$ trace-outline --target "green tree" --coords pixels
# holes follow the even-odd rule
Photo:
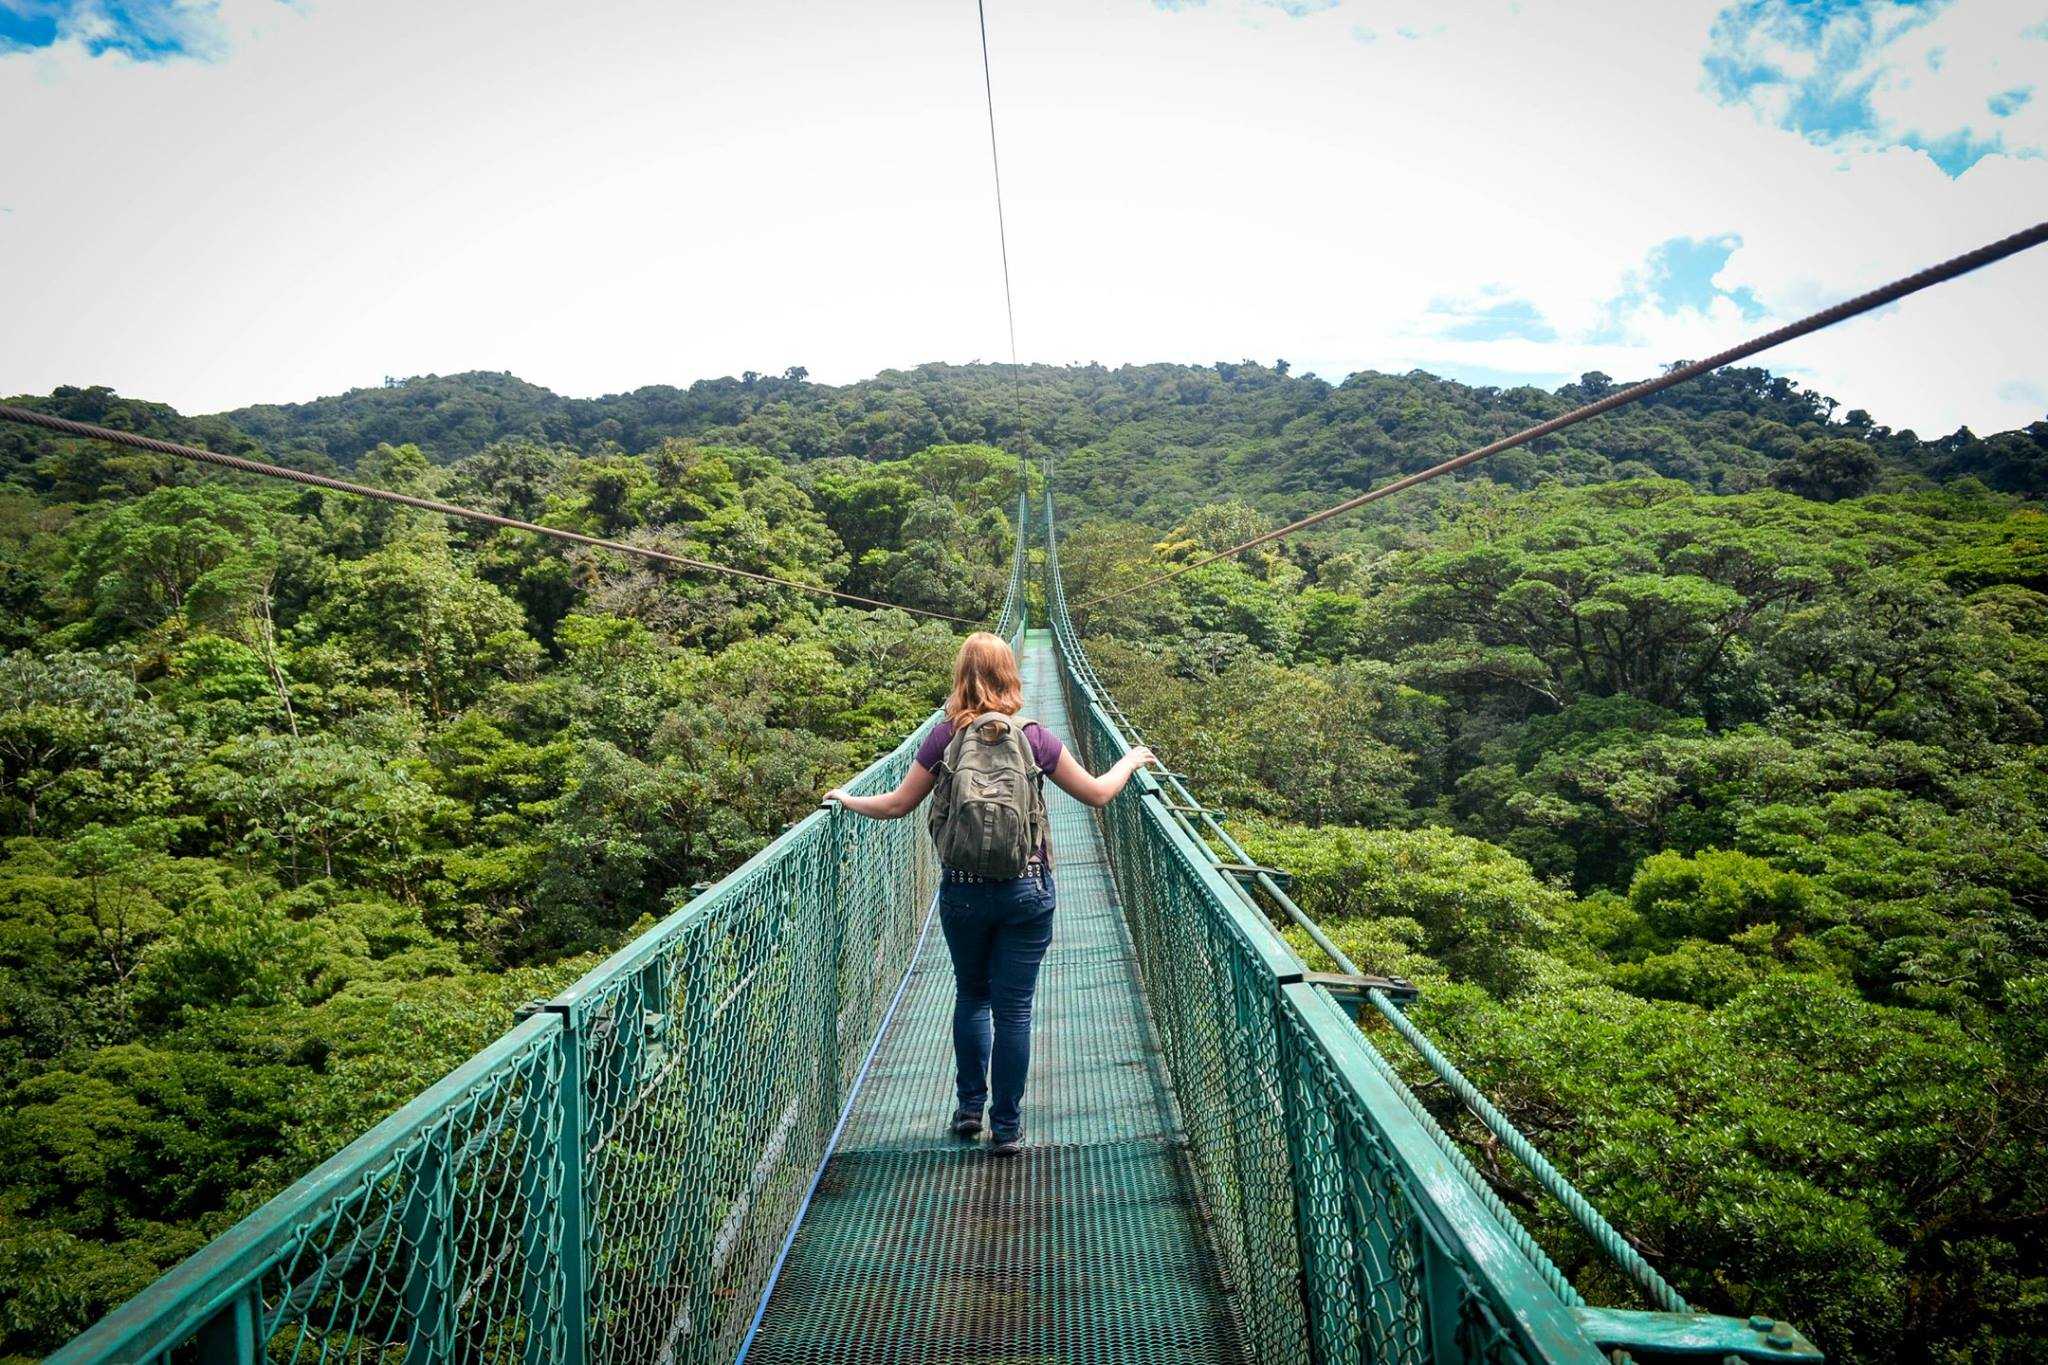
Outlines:
[[[217,617],[231,613],[260,588],[276,549],[270,513],[254,498],[219,484],[157,489],[132,502],[117,504],[82,527],[63,585],[82,600],[104,633],[126,628],[148,630],[194,605]]]
[[[1875,453],[1861,441],[1841,437],[1807,442],[1799,451],[1770,474],[1772,485],[1803,497],[1829,502],[1862,496],[1876,486],[1882,467]]]

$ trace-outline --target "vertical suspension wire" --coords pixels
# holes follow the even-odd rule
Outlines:
[[[1007,237],[993,99],[985,0],[977,0],[984,82],[991,152],[992,175],[994,186],[1007,321],[1010,357],[1013,366],[1017,364],[1017,354],[1014,306],[1007,249]]]
[[[1018,363],[1014,303],[1007,248],[1007,231],[1000,172],[1000,162],[993,99],[985,0],[977,0],[977,8],[991,154],[992,177],[994,189],[1010,358],[1014,370]],[[1026,443],[1020,439],[1018,470],[1020,482],[1020,495],[1028,506],[1030,463]],[[1016,532],[1021,539],[1025,529],[1021,520]]]

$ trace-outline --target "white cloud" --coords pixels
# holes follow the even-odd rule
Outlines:
[[[100,381],[198,410],[331,392],[393,374],[499,367],[578,395],[800,363],[833,382],[930,359],[994,359],[1006,354],[974,13],[955,5],[822,6],[779,0],[569,6],[230,1],[225,60],[143,65],[63,50],[0,59],[0,261],[15,286],[15,313],[0,334],[0,390]],[[1247,25],[1245,7],[992,0],[989,13],[1022,354],[1041,362],[1285,358],[1329,376],[1360,368],[1642,375],[2037,219],[2048,200],[2048,161],[1993,154],[1953,181],[1916,150],[1823,148],[1720,103],[1701,84],[1714,3],[1686,0],[1628,13],[1581,5],[1381,2]],[[1778,352],[1767,361],[1894,425],[1991,430],[2039,417],[2048,251]],[[1769,316],[1746,323],[1732,302],[1668,315],[1647,302],[1624,314],[1619,341],[1591,342],[1659,242],[1739,236],[1718,285],[1753,290]],[[1454,340],[1423,323],[1432,301],[1496,296],[1527,300],[1558,339]],[[1973,38],[1956,29],[1948,60],[1963,64]]]

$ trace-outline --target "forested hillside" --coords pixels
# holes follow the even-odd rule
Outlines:
[[[702,381],[685,389],[657,386],[597,399],[567,399],[503,373],[426,377],[301,404],[244,408],[221,418],[280,453],[303,453],[348,466],[381,442],[412,442],[442,463],[474,454],[492,441],[511,437],[640,451],[671,435],[735,443],[797,461],[837,456],[890,460],[938,443],[986,442],[1063,459],[1061,490],[1083,508],[1168,524],[1225,489],[1270,511],[1301,511],[1394,474],[1419,469],[1620,387],[1598,373],[1560,390],[1474,388],[1426,375],[1355,374],[1340,385],[1248,361],[1207,367],[924,366],[841,387],[811,384],[802,371]],[[1833,496],[1863,492],[1888,479],[1978,477],[1995,490],[2038,494],[2048,489],[2048,421],[1983,440],[1964,429],[1938,437],[1895,431],[1760,369],[1726,370],[1491,461],[1489,478],[1516,487],[1661,475],[1723,493],[1773,486]],[[1821,440],[1854,441],[1854,447],[1814,447]]]
[[[2048,422],[1990,437],[1895,432],[1760,370],[1731,370],[1290,542],[1082,612],[1089,650],[1168,760],[1232,818],[1362,964],[1422,981],[1417,1018],[1695,1302],[1796,1320],[1841,1360],[2028,1361],[2048,1350],[2048,927],[2048,516]],[[956,636],[942,625],[754,583],[674,575],[602,553],[0,426],[0,1355],[34,1356],[132,1292],[505,1027],[517,1003],[549,992],[743,857],[897,738],[939,698]],[[993,610],[1007,576],[1019,451],[1054,466],[1070,598],[1077,603],[1562,410],[1615,383],[1595,374],[1555,394],[1362,373],[1339,385],[1250,362],[1212,367],[925,367],[831,388],[791,371],[578,401],[499,374],[454,375],[202,418],[88,387],[20,401],[68,416],[312,467],[560,526],[969,617]],[[1473,1128],[1474,1151],[1596,1301],[1633,1301]]]

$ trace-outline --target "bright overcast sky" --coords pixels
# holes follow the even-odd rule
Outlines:
[[[573,396],[797,365],[832,383],[932,360],[1007,359],[974,0],[581,0],[0,0],[0,264],[9,288],[0,340],[0,393],[99,382],[196,412],[315,396],[416,373],[504,369]],[[1476,382],[1554,384],[1592,368],[1636,378],[2048,216],[2048,0],[1876,5],[1707,0],[988,0],[1021,358],[1056,363],[1284,359],[1324,376],[1419,367]],[[2020,426],[2048,412],[2048,248],[1768,356],[1762,362],[1922,435]]]

